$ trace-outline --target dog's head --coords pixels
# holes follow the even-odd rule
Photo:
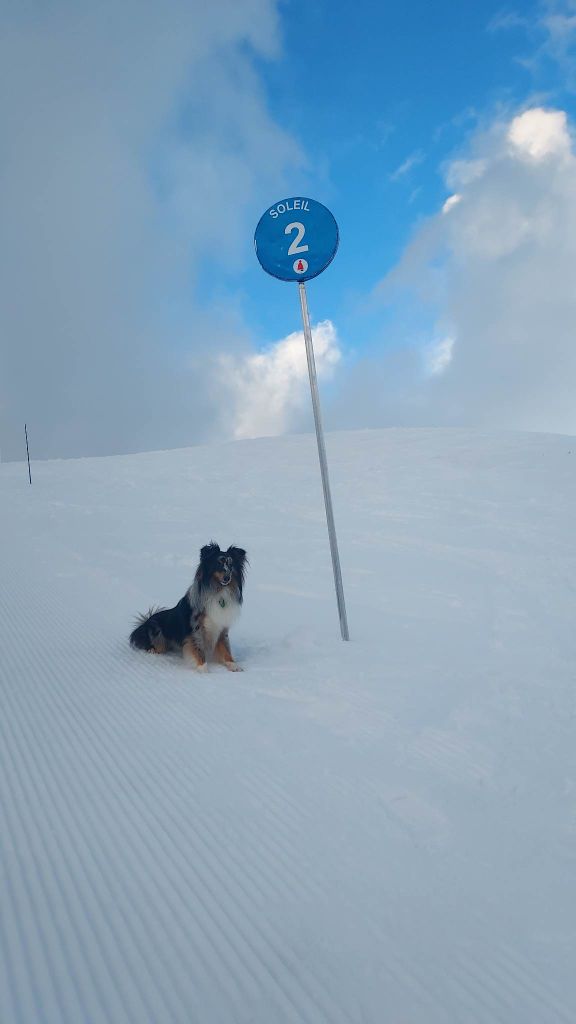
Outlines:
[[[212,542],[202,548],[200,554],[200,563],[198,571],[203,587],[213,585],[219,587],[225,587],[236,584],[241,601],[246,563],[246,551],[232,545],[226,551],[222,551],[216,543]]]

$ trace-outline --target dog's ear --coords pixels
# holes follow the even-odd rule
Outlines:
[[[234,567],[237,575],[240,587],[240,591],[241,593],[244,582],[245,574],[245,569],[247,561],[246,551],[244,549],[233,546],[229,546],[227,553],[233,560]]]
[[[247,557],[246,551],[242,549],[235,546],[229,546],[227,553],[234,561],[238,563],[239,566],[243,566],[246,561]]]
[[[200,553],[200,561],[203,563],[207,561],[211,557],[220,553],[220,549],[219,545],[212,541],[209,544],[202,547]]]

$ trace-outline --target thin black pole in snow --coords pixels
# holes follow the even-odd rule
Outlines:
[[[30,486],[32,482],[31,477],[30,461],[29,450],[27,430],[27,426],[25,423],[25,430],[26,444],[27,456],[28,466],[29,478]]]

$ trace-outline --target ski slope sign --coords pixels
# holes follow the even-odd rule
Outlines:
[[[298,287],[321,474],[341,634],[343,640],[349,641],[349,633],[328,470],[311,328],[308,309],[305,282],[318,276],[332,261],[338,248],[339,240],[338,226],[332,213],[320,203],[309,198],[293,197],[276,203],[263,214],[257,225],[254,238],[256,254],[263,269],[272,276],[281,280],[298,283]]]
[[[332,261],[338,248],[339,234],[337,223],[331,212],[319,202],[308,198],[293,197],[276,203],[263,214],[256,228],[254,240],[257,257],[263,269],[272,276],[285,281],[307,281],[319,275]]]

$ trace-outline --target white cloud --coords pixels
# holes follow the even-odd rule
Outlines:
[[[451,161],[446,170],[446,181],[449,187],[456,189],[462,188],[470,184],[482,176],[486,169],[486,161],[480,158],[472,159],[458,159]]]
[[[446,170],[450,182],[458,178],[461,201],[434,216],[417,232],[397,268],[382,281],[376,293],[396,312],[393,328],[383,329],[382,346],[391,355],[356,367],[330,420],[341,425],[389,423],[470,425],[576,433],[576,291],[573,284],[576,255],[576,162],[566,112],[534,107],[505,122],[498,121],[472,139],[462,158]],[[475,166],[476,174],[461,176],[462,164]],[[424,334],[445,341],[421,345]]]
[[[543,56],[556,61],[563,73],[565,86],[572,89],[576,88],[576,69],[575,56],[576,34],[576,3],[572,0],[546,0],[541,5],[541,14],[538,20],[538,26],[543,37],[543,42],[536,58],[538,62]]]
[[[261,352],[242,356],[220,356],[217,387],[222,388],[224,382],[229,393],[225,403],[227,420],[232,434],[236,439],[279,435],[296,426],[310,405],[307,362],[303,333],[299,331],[291,334]],[[341,359],[341,353],[335,327],[331,321],[325,320],[312,328],[312,333],[318,379],[329,379]]]
[[[458,193],[454,193],[446,199],[443,205],[442,209],[442,213],[446,214],[462,200],[462,195]]]
[[[550,60],[557,65],[562,74],[562,87],[566,90],[576,90],[576,0],[540,0],[525,16],[510,10],[502,10],[493,17],[487,27],[489,31],[514,30],[522,30],[530,43],[531,50],[528,54],[517,58],[518,63],[531,72],[538,73],[545,69]]]
[[[573,41],[576,34],[576,14],[568,12],[571,10],[574,11],[574,4],[553,4],[549,5],[550,13],[544,16],[542,21],[547,30],[549,35],[550,43],[563,48],[563,49]]]
[[[524,112],[513,119],[508,130],[508,138],[514,152],[520,156],[538,161],[548,158],[560,159],[569,158],[571,151],[571,143],[568,131],[566,112],[559,110],[546,110],[539,107]]]
[[[424,155],[422,151],[418,150],[409,155],[390,175],[390,179],[393,181],[397,181],[409,174],[412,169],[422,163],[424,159]]]
[[[504,30],[526,29],[529,25],[529,20],[525,17],[521,16],[517,12],[503,9],[497,12],[491,19],[488,24],[487,29],[490,32],[496,32]]]
[[[448,336],[427,347],[424,352],[425,368],[428,375],[433,376],[438,376],[445,372],[451,363],[455,341],[454,337]]]

